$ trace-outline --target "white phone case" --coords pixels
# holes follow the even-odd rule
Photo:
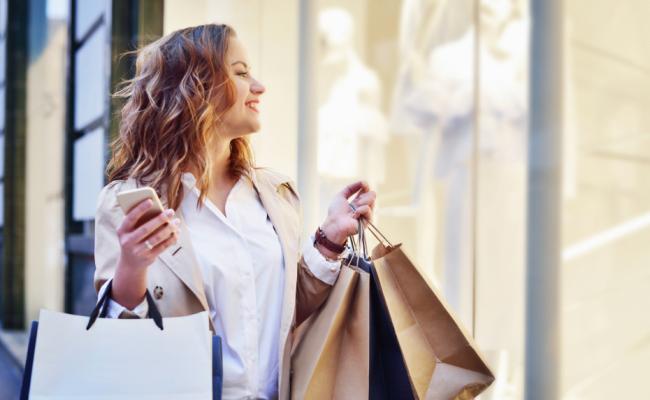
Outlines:
[[[144,215],[140,220],[148,220],[156,216],[164,210],[161,201],[153,188],[149,187],[143,187],[135,189],[119,192],[117,195],[117,201],[124,213],[127,214],[134,207],[144,200],[149,199],[153,200],[153,205]]]

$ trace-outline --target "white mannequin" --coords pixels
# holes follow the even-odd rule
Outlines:
[[[403,58],[408,61],[402,67],[396,90],[391,121],[393,129],[402,134],[422,137],[425,145],[420,147],[420,166],[413,191],[413,201],[416,205],[424,188],[435,183],[442,187],[441,257],[445,297],[465,326],[472,327],[474,320],[474,294],[472,289],[479,277],[474,275],[473,254],[487,258],[491,276],[508,276],[515,282],[520,282],[523,258],[519,256],[524,245],[513,239],[523,234],[523,203],[525,192],[523,177],[525,155],[527,80],[526,71],[528,27],[519,8],[520,0],[487,0],[480,3],[480,40],[478,45],[472,16],[473,2],[443,0],[433,5],[429,0],[404,0],[402,22],[409,27],[401,32],[408,36],[401,38]],[[498,197],[515,208],[507,210],[514,219],[494,228],[495,217],[480,220],[482,225],[474,226],[471,214],[478,209],[485,210],[485,198],[478,197],[479,204],[474,204],[472,178],[484,185],[496,184],[513,185]],[[482,168],[486,162],[497,166],[494,180],[486,181],[487,175],[473,176],[474,136],[478,111],[478,150]],[[474,243],[474,228],[485,228],[486,224],[502,234],[489,240],[491,254],[481,253],[482,243]],[[514,394],[507,371],[492,390],[495,398],[511,398]],[[499,367],[506,370],[519,364],[518,355],[500,355]],[[516,330],[517,319],[509,318],[502,335],[512,335]],[[517,259],[494,266],[503,253]],[[477,49],[480,75],[479,87],[476,87],[475,67]],[[495,340],[492,348],[503,349],[503,341]],[[502,317],[499,311],[487,313],[496,320]],[[511,289],[518,292],[522,289],[519,284]],[[480,90],[476,105],[475,90]],[[430,172],[432,160],[434,175]]]
[[[381,85],[376,73],[364,64],[354,49],[354,28],[352,18],[348,12],[339,8],[331,8],[320,12],[319,19],[323,57],[319,70],[319,91],[323,96],[320,103],[318,119],[318,168],[321,179],[321,195],[327,197],[343,183],[356,178],[361,178],[367,181],[372,188],[384,181],[384,149],[387,139],[387,124],[384,116],[379,109],[381,101]]]

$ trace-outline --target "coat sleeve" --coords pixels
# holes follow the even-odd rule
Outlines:
[[[300,255],[297,267],[296,309],[296,315],[295,326],[299,325],[311,315],[324,303],[328,296],[336,279],[330,276],[329,279],[323,279],[327,274],[320,273],[321,277],[317,277],[314,271],[321,270],[324,259],[318,261],[315,256],[310,257],[303,253]],[[292,204],[299,216],[298,221],[302,221],[302,211],[299,197],[295,185],[291,180],[287,179],[283,184],[288,191],[287,198]],[[336,276],[338,276],[338,267],[336,271]],[[316,265],[317,262],[322,265]]]
[[[117,230],[124,216],[117,202],[116,194],[121,186],[120,181],[116,181],[110,183],[102,189],[98,198],[95,220],[94,245],[94,253],[96,270],[94,276],[94,287],[98,293],[106,281],[113,278],[116,270],[120,254],[120,247]]]
[[[329,284],[316,277],[307,264],[304,257],[301,256],[298,265],[296,300],[296,326],[303,322],[312,314],[324,303],[332,289],[332,285]]]
[[[120,247],[117,229],[124,218],[124,214],[117,201],[116,195],[123,185],[123,181],[113,181],[103,188],[99,195],[98,200],[95,219],[95,235],[94,251],[95,263],[94,286],[100,297],[103,293],[102,289],[106,287],[106,282],[113,278],[116,270],[120,255]],[[140,318],[148,313],[145,301],[133,310],[128,310],[109,298],[108,316],[122,318]]]

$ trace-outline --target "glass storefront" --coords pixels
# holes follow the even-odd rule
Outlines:
[[[434,284],[443,290],[444,296],[469,331],[473,333],[490,364],[498,373],[498,380],[484,398],[520,398],[523,376],[523,331],[526,181],[528,15],[525,1],[496,0],[444,2],[444,1],[385,2],[378,8],[374,2],[321,1],[318,20],[320,38],[318,148],[322,214],[331,195],[345,183],[361,176],[379,191],[377,222],[390,236],[401,242]]]

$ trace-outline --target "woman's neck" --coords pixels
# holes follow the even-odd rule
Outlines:
[[[232,184],[233,179],[230,173],[230,142],[227,140],[222,140],[214,138],[208,145],[210,160],[210,164],[207,168],[211,168],[211,180],[209,183],[209,188],[213,188],[222,186]],[[201,176],[204,173],[195,166],[188,169],[197,178]]]
[[[230,141],[221,139],[214,138],[209,145],[211,160],[211,166],[212,170],[211,173],[212,181],[209,186],[219,186],[225,183],[229,183],[233,180],[229,170],[230,162]]]

